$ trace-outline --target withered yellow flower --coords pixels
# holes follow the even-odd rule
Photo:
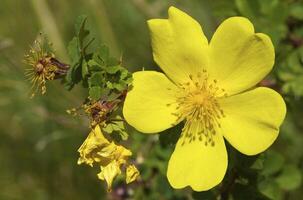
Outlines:
[[[154,59],[164,72],[148,71],[137,72],[133,74],[133,88],[128,92],[123,109],[124,116],[128,123],[140,131],[146,133],[155,133],[163,131],[184,121],[184,127],[168,164],[167,175],[170,184],[175,188],[191,187],[196,191],[203,191],[208,190],[220,183],[225,175],[227,167],[227,154],[223,137],[233,146],[242,153],[248,155],[254,155],[264,151],[274,142],[278,135],[280,126],[285,116],[286,108],[284,101],[280,95],[272,89],[256,86],[271,70],[274,64],[274,48],[270,38],[262,33],[255,33],[252,23],[244,17],[231,17],[224,21],[218,28],[209,43],[205,36],[199,23],[185,13],[171,6],[168,11],[169,19],[153,19],[148,21],[151,36]]]
[[[108,190],[111,190],[112,183],[114,178],[121,173],[121,167],[127,164],[127,162],[132,153],[130,150],[120,145],[115,144],[112,140],[111,143],[103,134],[99,125],[97,125],[89,134],[84,142],[77,151],[80,153],[80,157],[78,160],[78,164],[84,163],[92,166],[95,164],[100,166],[101,171],[98,175],[99,179],[106,181],[108,186]],[[136,176],[134,180],[138,177]],[[139,170],[137,173],[139,174]]]

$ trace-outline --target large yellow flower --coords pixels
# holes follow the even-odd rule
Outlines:
[[[279,128],[284,118],[286,111],[285,103],[278,93],[270,89],[262,87],[255,88],[256,84],[270,72],[274,63],[274,48],[270,39],[267,35],[254,32],[254,27],[248,19],[241,17],[232,17],[224,21],[217,29],[210,42],[204,36],[201,26],[193,19],[185,13],[171,6],[168,12],[170,18],[149,20],[148,24],[151,34],[154,59],[166,75],[153,71],[134,72],[133,88],[127,95],[123,111],[127,122],[143,133],[156,133],[171,127],[182,121],[186,122],[168,165],[167,175],[170,183],[174,188],[182,188],[190,185],[196,191],[208,190],[221,182],[227,169],[227,154],[223,137],[238,150],[247,155],[255,155],[267,149],[278,136]]]

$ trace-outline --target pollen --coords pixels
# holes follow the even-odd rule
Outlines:
[[[186,143],[190,143],[196,140],[202,141],[205,146],[211,145],[209,146],[215,146],[214,135],[216,134],[216,130],[221,127],[219,122],[221,118],[225,117],[224,112],[220,107],[218,100],[219,98],[223,98],[227,96],[227,94],[224,89],[219,87],[217,79],[210,79],[206,69],[194,75],[189,75],[188,82],[183,83],[178,85],[179,90],[177,94],[177,99],[175,103],[177,110],[174,114],[177,118],[177,122],[185,120],[185,125],[182,131],[181,135],[182,145]]]

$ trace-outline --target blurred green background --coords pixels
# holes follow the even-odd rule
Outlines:
[[[65,110],[80,105],[87,94],[83,89],[77,87],[71,92],[66,92],[59,82],[54,81],[48,85],[48,93],[44,96],[30,99],[30,84],[24,77],[23,55],[29,50],[29,46],[41,31],[47,34],[54,45],[57,57],[68,64],[69,61],[66,48],[74,33],[74,24],[76,17],[82,14],[88,15],[90,27],[98,41],[107,44],[115,56],[123,56],[123,63],[131,72],[144,68],[150,69],[156,66],[152,59],[149,35],[146,24],[146,19],[166,17],[168,6],[173,5],[187,12],[201,23],[209,39],[220,22],[227,17],[239,15],[248,17],[254,24],[257,32],[267,33],[273,40],[276,50],[276,62],[274,70],[261,84],[274,88],[282,94],[287,103],[288,113],[279,137],[273,146],[259,157],[244,157],[230,148],[230,167],[223,184],[229,181],[231,170],[238,170],[237,177],[228,189],[229,197],[220,196],[224,199],[282,199],[295,200],[303,198],[302,178],[303,160],[303,48],[303,0],[186,0],[170,1],[164,0],[1,0],[0,5],[0,164],[0,200],[25,200],[104,199],[215,199],[214,194],[220,190],[220,186],[209,192],[197,193],[187,189],[174,191],[169,185],[165,177],[167,162],[174,146],[168,142],[170,136],[178,132],[172,129],[164,136],[146,136],[133,132],[129,136],[136,139],[128,145],[134,151],[142,174],[142,180],[129,186],[118,180],[114,187],[113,193],[107,195],[105,184],[97,179],[96,174],[98,170],[76,164],[78,157],[77,150],[85,138],[89,129],[84,118],[74,118],[66,114]]]

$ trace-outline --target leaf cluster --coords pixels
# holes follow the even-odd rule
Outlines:
[[[90,98],[94,100],[102,99],[106,98],[106,100],[115,100],[122,92],[126,90],[132,79],[131,74],[122,65],[122,60],[119,60],[110,56],[109,48],[105,45],[99,45],[95,48],[91,48],[94,39],[91,35],[89,30],[87,27],[87,16],[81,16],[76,20],[75,31],[76,34],[70,42],[68,46],[68,51],[72,61],[71,66],[65,80],[65,84],[68,89],[72,89],[76,83],[82,82],[83,87],[88,88]]]

